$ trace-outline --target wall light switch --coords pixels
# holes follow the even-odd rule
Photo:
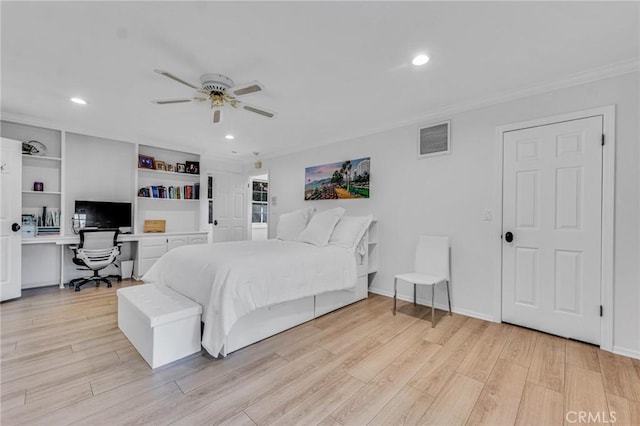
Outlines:
[[[271,205],[273,206],[277,206],[277,196],[272,196],[271,199]]]
[[[482,220],[485,221],[491,221],[493,220],[492,211],[489,209],[484,209],[482,213]]]

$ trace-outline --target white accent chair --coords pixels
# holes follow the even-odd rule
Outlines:
[[[452,315],[449,284],[450,276],[450,263],[449,256],[450,246],[448,237],[421,235],[419,239],[415,255],[415,263],[414,272],[399,274],[394,277],[394,301],[393,314],[396,315],[397,299],[397,286],[398,280],[410,282],[414,284],[414,305],[416,305],[416,289],[417,285],[422,285],[431,286],[432,300],[432,319],[432,327],[435,327],[435,288],[437,284],[446,283],[449,311],[449,315]]]

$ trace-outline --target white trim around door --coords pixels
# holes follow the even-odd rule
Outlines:
[[[495,237],[493,246],[494,265],[493,269],[494,283],[494,321],[501,322],[502,318],[502,252],[503,244],[501,239],[503,216],[502,218],[503,200],[503,134],[509,131],[552,124],[559,122],[579,119],[596,116],[603,116],[604,145],[602,161],[602,241],[601,264],[601,303],[603,307],[603,314],[601,320],[601,350],[613,351],[613,316],[614,312],[613,295],[614,263],[614,231],[615,157],[615,105],[601,107],[501,126],[496,129],[496,145],[495,168],[498,172],[495,177],[494,212],[494,233]]]

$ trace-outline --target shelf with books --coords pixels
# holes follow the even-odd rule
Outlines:
[[[196,200],[200,198],[200,184],[197,182],[192,185],[178,185],[174,186],[172,185],[167,186],[163,185],[149,185],[140,187],[137,195],[141,198],[166,199],[174,199],[178,200],[183,199],[189,200],[196,199]]]
[[[145,220],[165,220],[167,229],[183,232],[198,231],[200,223],[200,183],[202,178],[199,173],[200,158],[198,154],[150,146],[138,145],[136,192],[135,225],[136,230],[141,230]]]
[[[199,199],[186,199],[180,198],[182,199],[170,198],[147,197],[141,196],[137,196],[138,200],[162,201],[186,202],[196,202],[201,200]]]

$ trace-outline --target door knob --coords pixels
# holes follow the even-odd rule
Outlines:
[[[513,233],[511,232],[506,232],[505,235],[505,241],[510,243],[511,242],[513,241]]]
[[[21,228],[21,226],[17,223],[13,223],[11,227],[11,228],[13,232],[18,232]]]
[[[219,221],[215,220],[213,222],[214,226],[217,226],[218,222]]]

